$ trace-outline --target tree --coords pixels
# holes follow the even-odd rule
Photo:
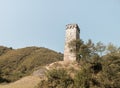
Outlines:
[[[75,40],[71,41],[68,45],[70,49],[71,52],[75,53],[79,52],[80,46],[84,44],[84,42],[80,39]]]
[[[90,51],[87,45],[84,44],[80,46],[79,52],[79,56],[81,56],[81,58],[85,58],[86,59],[89,55],[90,57]]]
[[[105,51],[106,47],[102,42],[98,42],[95,47],[97,53],[101,56],[103,55],[101,54]]]
[[[107,47],[107,52],[110,53],[114,53],[120,50],[118,49],[120,48],[118,48],[111,43],[109,43]]]
[[[84,42],[80,39],[76,40],[74,40],[69,43],[69,45],[70,51],[76,54],[77,59],[78,63],[82,57],[83,58],[86,59],[89,55],[90,57],[90,50],[86,44],[84,44]]]
[[[93,56],[97,54],[96,51],[95,45],[90,38],[86,44],[88,47],[90,51],[90,55]]]

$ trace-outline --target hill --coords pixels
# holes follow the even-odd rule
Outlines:
[[[0,85],[0,88],[33,88],[38,85],[39,81],[40,83],[40,78],[35,76],[27,76],[25,77],[24,77],[17,81],[9,84],[4,85]]]
[[[113,46],[112,48],[112,52],[111,53],[111,49],[106,51],[110,51],[104,55],[100,54],[102,53],[98,51],[102,49],[95,45],[90,42],[86,44],[83,41],[81,44],[81,40],[77,40],[79,41],[74,41],[70,43],[73,44],[77,44],[73,42],[77,42],[78,46],[77,50],[79,51],[74,51],[74,47],[71,47],[72,51],[77,54],[77,58],[75,62],[69,62],[61,61],[63,57],[63,55],[54,51],[45,48],[33,47],[28,47],[20,49],[14,49],[5,47],[1,47],[0,64],[0,77],[1,75],[0,81],[3,82],[11,82],[13,83],[4,84],[6,85],[2,84],[1,83],[0,88],[120,88],[120,54],[119,49],[114,50]],[[102,46],[104,45],[99,45]]]
[[[58,53],[52,50],[46,48],[40,47],[29,47],[18,49],[14,49],[2,46],[0,46],[0,76],[1,76],[0,80],[1,84],[3,82],[12,82],[17,80],[25,76],[30,75],[33,71],[38,69],[42,67],[43,66],[44,66],[53,62],[59,61],[63,59],[63,55],[60,53]]]
[[[120,88],[120,54],[109,54],[102,57],[96,56],[95,56],[91,58],[85,59],[81,59],[79,63],[78,62],[70,63],[57,62],[53,63],[48,66],[47,65],[48,70],[46,75],[47,79],[43,79],[42,82],[41,80],[37,88]]]

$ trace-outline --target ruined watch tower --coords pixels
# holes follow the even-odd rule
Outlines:
[[[66,31],[65,42],[64,55],[64,61],[67,62],[71,62],[76,61],[76,54],[70,51],[70,49],[68,45],[72,40],[76,40],[80,38],[79,36],[80,32],[80,29],[78,25],[76,24],[69,24],[67,25],[66,26]]]

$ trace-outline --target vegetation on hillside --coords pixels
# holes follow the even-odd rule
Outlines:
[[[74,73],[74,76],[71,76],[69,69],[63,68],[58,68],[48,71],[47,75],[46,73],[47,79],[44,80],[39,83],[38,88],[120,88],[120,55],[119,48],[110,43],[109,45],[105,46],[103,43],[99,42],[96,44],[95,44],[90,40],[86,43],[85,43],[81,40],[73,40],[69,45],[69,46],[71,49],[70,51],[74,53],[76,53],[77,57],[77,62],[80,68]],[[77,46],[77,49],[74,47]],[[70,63],[73,64],[74,66],[74,63]],[[73,70],[75,70],[74,68]]]
[[[20,49],[14,49],[1,46],[0,47],[0,83],[5,82],[12,82],[18,80],[18,79],[27,75],[29,75],[35,70],[41,67],[42,66],[44,66],[53,62],[62,60],[63,59],[63,55],[60,53],[58,53],[52,50],[46,49],[48,48],[36,47],[28,47]]]

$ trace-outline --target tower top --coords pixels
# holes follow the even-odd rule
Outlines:
[[[78,29],[79,33],[80,32],[80,28],[79,28],[78,24],[67,24],[66,27],[66,29],[74,29],[74,28]]]

